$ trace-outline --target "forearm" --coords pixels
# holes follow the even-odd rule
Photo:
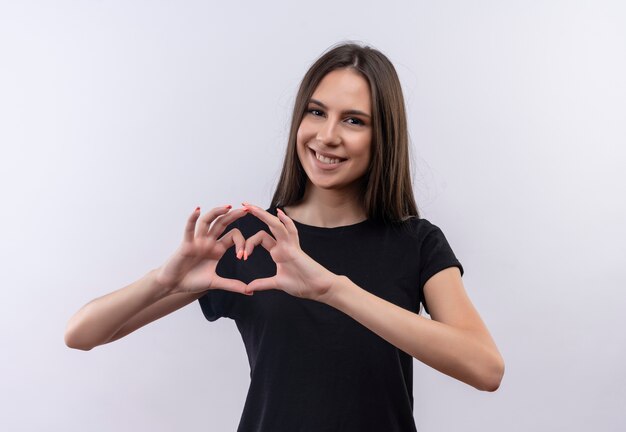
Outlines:
[[[498,388],[503,372],[503,362],[498,352],[478,338],[469,330],[461,329],[423,317],[376,296],[361,288],[352,282],[346,277],[340,276],[323,302],[345,313],[393,345],[422,362],[449,376],[453,377],[478,389],[492,391]]]
[[[156,270],[152,270],[140,279],[125,287],[93,300],[81,308],[68,322],[65,334],[65,342],[68,347],[84,350],[89,350],[94,347],[108,342],[115,334],[129,319],[142,310],[168,295],[170,291],[165,287],[161,286],[155,282]]]

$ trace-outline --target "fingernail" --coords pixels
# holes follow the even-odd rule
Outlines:
[[[200,210],[200,209],[199,205],[198,208],[197,206],[195,210],[196,212]]]
[[[232,205],[228,204],[230,205],[226,205],[225,208],[231,209],[232,207]]]
[[[250,211],[249,208],[245,207],[243,209],[244,212],[248,213]]]
[[[253,294],[253,292],[246,292],[245,294],[249,296],[252,296]]]
[[[248,255],[247,251],[244,251],[243,256],[244,261],[247,260],[248,256]]]
[[[243,254],[243,250],[239,250],[236,255],[238,259],[241,259]]]

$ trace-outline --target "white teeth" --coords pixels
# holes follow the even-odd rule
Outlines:
[[[316,152],[315,151],[316,158],[320,161],[327,164],[335,164],[341,162],[341,160],[339,159],[332,159],[321,155]]]

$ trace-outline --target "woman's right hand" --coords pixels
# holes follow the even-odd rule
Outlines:
[[[226,227],[234,221],[246,214],[246,210],[238,209],[230,211],[231,205],[214,208],[200,218],[200,208],[196,209],[188,219],[182,243],[166,263],[157,269],[156,282],[170,290],[170,294],[179,293],[198,293],[217,288],[251,295],[247,290],[247,285],[238,280],[219,277],[216,273],[217,264],[227,249],[234,245],[238,259],[242,256],[245,243],[245,239],[239,230],[235,228],[221,236]]]

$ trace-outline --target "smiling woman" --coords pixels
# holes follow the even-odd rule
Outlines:
[[[238,431],[416,431],[413,413],[413,358],[481,390],[496,391],[504,374],[504,363],[491,336],[468,297],[462,284],[463,269],[439,227],[419,217],[412,192],[408,158],[408,138],[401,86],[392,64],[380,51],[354,44],[342,44],[323,54],[307,72],[298,91],[281,177],[268,210],[245,202],[239,210],[223,205],[200,216],[199,207],[189,216],[181,245],[167,262],[133,284],[88,303],[70,321],[64,338],[69,347],[87,350],[119,338],[197,299],[207,320],[214,321],[224,316],[235,320],[249,358],[251,382]],[[432,319],[419,315],[422,304]]]
[[[353,44],[344,44],[331,49],[316,61],[304,76],[296,98],[287,148],[281,176],[271,205],[293,206],[297,202],[309,200],[304,193],[315,193],[315,188],[309,188],[312,173],[306,170],[316,166],[310,157],[304,156],[308,150],[315,159],[350,159],[344,152],[368,149],[367,154],[355,155],[354,163],[337,174],[349,171],[351,167],[361,169],[359,164],[367,160],[366,169],[355,174],[350,186],[341,195],[341,201],[346,200],[353,203],[344,207],[344,211],[354,207],[364,211],[365,215],[351,215],[360,218],[365,217],[385,223],[397,223],[411,216],[419,216],[412,190],[409,165],[408,134],[403,94],[395,68],[386,56],[374,49]],[[290,211],[298,213],[301,209],[290,207]],[[324,170],[324,165],[318,164],[318,170]]]
[[[297,148],[298,158],[306,174],[308,184],[305,189],[309,194],[314,193],[317,188],[340,190],[345,197],[355,197],[360,195],[360,180],[364,177],[370,163],[372,129],[370,122],[370,91],[366,80],[357,73],[349,69],[338,69],[325,76],[317,87],[309,104],[309,108],[301,121],[297,134]]]

